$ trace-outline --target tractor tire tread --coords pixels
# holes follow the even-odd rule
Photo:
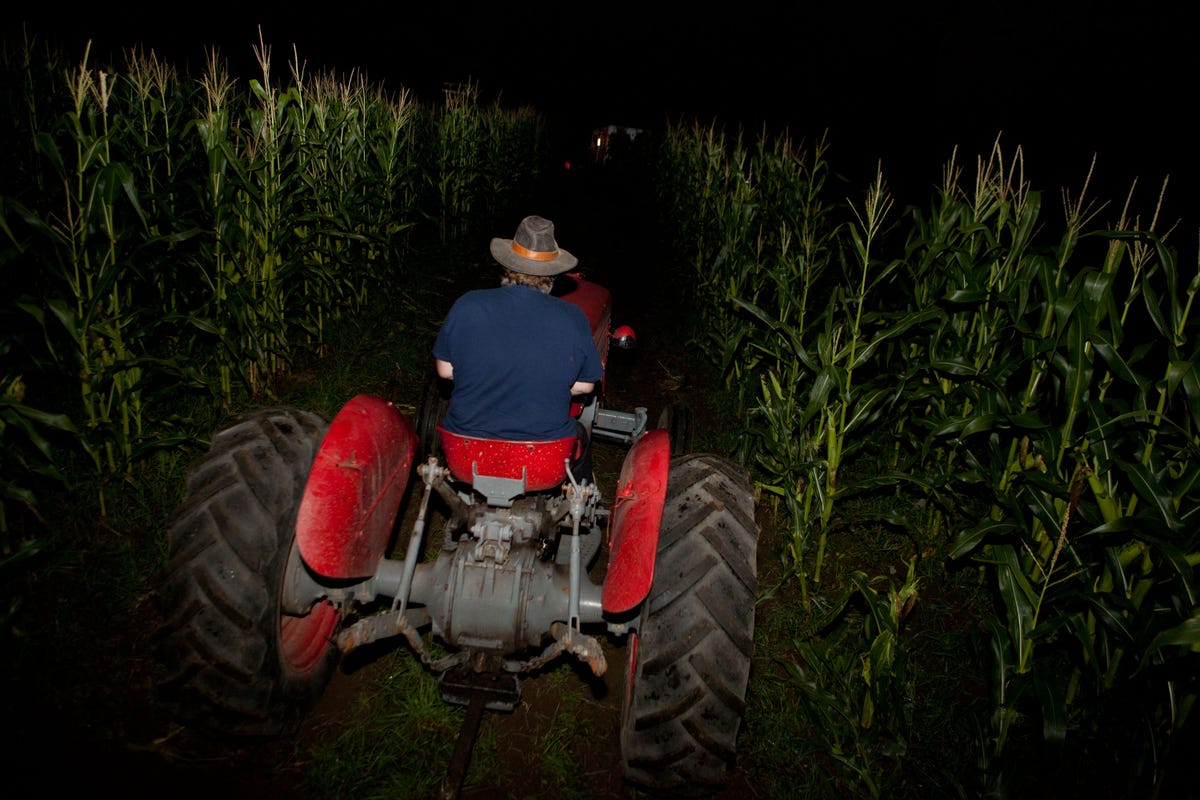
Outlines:
[[[712,794],[726,784],[734,761],[736,738],[744,709],[753,648],[753,613],[757,590],[756,546],[757,540],[753,496],[747,471],[733,462],[710,453],[673,458],[652,586],[639,622],[636,658],[627,677],[630,690],[622,717],[622,744],[625,774],[633,783],[683,796]]]
[[[305,672],[289,669],[278,656],[279,590],[294,534],[294,520],[308,471],[328,422],[316,414],[289,408],[273,408],[245,415],[214,434],[210,448],[188,472],[186,496],[169,521],[169,557],[155,594],[162,616],[156,639],[157,656],[163,667],[162,698],[174,705],[183,719],[222,734],[252,737],[279,735],[293,730],[332,673],[338,651],[332,646]]]

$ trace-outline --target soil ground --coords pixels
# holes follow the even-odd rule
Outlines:
[[[162,717],[153,704],[152,611],[148,594],[113,603],[114,613],[84,624],[96,637],[72,653],[43,653],[38,677],[9,696],[1,752],[6,784],[23,797],[30,791],[53,796],[80,788],[127,797],[219,798],[227,800],[305,797],[303,773],[313,752],[344,728],[355,702],[395,655],[385,648],[345,661],[297,738],[234,748],[197,741]],[[708,394],[683,336],[682,293],[667,280],[651,215],[628,191],[618,172],[576,172],[563,178],[546,207],[530,210],[555,219],[560,244],[579,256],[584,274],[614,290],[615,324],[631,324],[639,341],[635,350],[611,352],[608,406],[623,409],[645,406],[653,419],[669,403],[686,403],[694,412],[697,428],[720,423],[706,402]],[[571,692],[575,742],[587,741],[572,751],[588,797],[615,799],[642,796],[621,779],[618,727],[626,653],[620,642],[605,641],[606,674],[599,680],[577,665],[570,676],[549,675],[522,683],[522,702],[513,713],[485,713],[480,733],[494,743],[496,768],[485,776],[472,775],[461,796],[470,800],[559,796],[543,781],[547,729],[559,719],[567,682],[582,689]],[[596,476],[603,491],[614,482],[626,449],[621,445],[598,442],[594,448]],[[27,652],[11,663],[29,664],[40,657]],[[724,796],[744,795],[744,786],[737,781]],[[447,764],[429,763],[429,770],[444,770]],[[48,604],[55,604],[52,587],[47,587]]]

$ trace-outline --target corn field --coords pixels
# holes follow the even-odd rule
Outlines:
[[[747,142],[710,126],[680,124],[663,141],[660,187],[709,333],[705,348],[743,405],[742,453],[788,527],[782,560],[812,617],[787,668],[847,782],[866,796],[880,796],[882,765],[899,760],[908,725],[894,694],[889,724],[871,726],[881,693],[896,692],[913,678],[900,668],[902,615],[918,598],[914,575],[881,594],[858,576],[849,588],[872,610],[853,644],[862,675],[831,669],[833,654],[813,649],[848,600],[831,601],[822,570],[832,549],[853,547],[854,525],[878,525],[917,542],[915,557],[943,550],[949,563],[974,563],[997,604],[983,624],[993,715],[981,724],[975,756],[983,789],[999,793],[1018,758],[1010,744],[1015,727],[1035,721],[1047,751],[1067,744],[1088,752],[1138,797],[1161,790],[1169,764],[1181,771],[1200,681],[1200,603],[1197,598],[1200,401],[1194,297],[1200,286],[1197,264],[1179,264],[1153,195],[1149,215],[1137,214],[1134,189],[1119,206],[1088,196],[1089,172],[1079,193],[1062,192],[1060,218],[1025,176],[1023,150],[995,147],[968,168],[951,156],[930,208],[897,212],[882,171],[856,202],[833,195],[825,141],[803,148],[785,137]]]
[[[1000,146],[966,164],[951,156],[928,207],[897,208],[882,166],[872,184],[841,194],[828,158],[834,142],[728,136],[716,126],[680,125],[662,135],[657,188],[703,322],[699,343],[742,408],[737,450],[785,527],[780,592],[795,593],[804,611],[783,670],[817,742],[847,786],[862,796],[883,797],[912,733],[913,660],[904,626],[932,573],[917,568],[935,557],[973,572],[995,603],[977,623],[991,704],[972,751],[982,790],[1001,796],[1032,735],[1048,753],[1085,753],[1129,796],[1154,796],[1178,777],[1200,687],[1200,540],[1194,520],[1200,471],[1200,382],[1193,300],[1200,285],[1200,264],[1180,264],[1174,229],[1135,185],[1119,203],[1089,196],[1089,177],[1052,203],[1025,174],[1023,151]],[[88,51],[68,58],[34,42],[4,53],[0,218],[5,293],[0,318],[0,572],[36,553],[39,542],[10,531],[38,518],[38,487],[82,463],[100,482],[126,480],[147,456],[203,435],[180,412],[180,397],[196,397],[218,409],[267,398],[298,357],[321,354],[331,324],[361,311],[372,294],[414,278],[410,263],[420,230],[450,241],[490,227],[537,179],[545,136],[538,113],[483,105],[474,84],[447,86],[441,104],[427,107],[404,91],[385,92],[360,75],[311,74],[296,53],[282,65],[260,39],[254,76],[234,76],[215,52],[196,76],[139,50],[105,63]],[[893,532],[915,546],[898,580],[857,571],[835,585],[828,565],[865,524]]]
[[[29,474],[58,475],[49,437],[60,435],[73,443],[102,481],[127,479],[133,466],[155,451],[205,434],[178,417],[178,399],[191,394],[227,410],[242,398],[268,398],[299,355],[320,355],[330,323],[360,312],[370,295],[403,285],[415,227],[436,219],[444,236],[459,236],[499,215],[535,180],[544,137],[536,111],[484,106],[474,85],[448,90],[445,106],[422,105],[406,91],[386,92],[359,75],[311,74],[297,53],[283,64],[262,39],[253,49],[258,72],[244,79],[233,75],[214,51],[199,75],[183,75],[150,52],[134,51],[102,64],[89,47],[76,62],[34,41],[4,54],[6,163],[0,197],[5,248],[0,253],[6,289],[3,317],[4,503],[37,515]]]

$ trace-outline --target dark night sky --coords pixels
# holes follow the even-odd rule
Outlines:
[[[866,175],[881,158],[885,174],[933,185],[954,145],[972,162],[1000,135],[1007,148],[1023,145],[1028,176],[1047,191],[1080,186],[1094,152],[1099,155],[1097,181],[1122,196],[1135,176],[1142,192],[1154,194],[1168,172],[1179,208],[1200,183],[1192,142],[1196,82],[1200,75],[1200,42],[1184,3],[1141,2],[1135,5],[1056,0],[999,4],[943,0],[882,5],[862,2],[768,3],[750,0],[706,8],[701,3],[495,3],[483,6],[448,1],[423,7],[397,2],[342,2],[314,11],[297,4],[242,4],[223,14],[220,3],[181,6],[185,20],[168,19],[163,4],[134,1],[59,14],[49,8],[24,14],[35,30],[78,49],[89,37],[102,49],[119,50],[137,43],[177,62],[198,65],[212,46],[244,77],[254,76],[253,48],[260,23],[277,71],[286,70],[294,44],[310,69],[358,70],[387,87],[410,89],[420,99],[437,103],[443,82],[475,81],[485,99],[533,106],[580,126],[581,138],[591,126],[610,123],[648,127],[679,119],[718,120],[729,130],[786,129],[807,141],[828,130],[833,165]]]

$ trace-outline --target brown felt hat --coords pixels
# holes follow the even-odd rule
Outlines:
[[[493,238],[490,244],[491,255],[502,265],[519,273],[538,276],[549,276],[561,274],[577,265],[577,258],[567,251],[558,247],[554,237],[554,224],[541,216],[532,215],[522,219],[513,239]]]

